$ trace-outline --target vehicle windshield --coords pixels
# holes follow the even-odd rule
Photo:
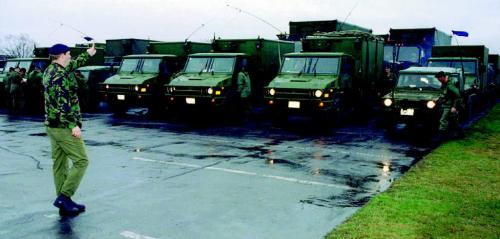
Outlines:
[[[87,82],[89,80],[90,72],[91,71],[81,71],[81,73]]]
[[[441,84],[437,78],[435,78],[434,74],[409,74],[401,73],[398,79],[397,86],[395,87],[400,88],[425,88],[440,89],[441,85]]]
[[[394,47],[392,46],[384,46],[384,61],[392,62],[394,60],[393,53]]]
[[[9,68],[11,67],[15,68],[17,66],[18,62],[19,61],[8,61],[4,67],[4,72],[8,72]]]
[[[21,61],[20,60],[19,65],[18,67],[20,68],[24,68],[28,71],[31,65],[32,61]]]
[[[420,52],[419,48],[411,46],[403,46],[398,48],[398,59],[396,59],[400,62],[405,61],[416,63],[418,63],[420,58]]]
[[[124,59],[122,62],[121,66],[119,70],[120,73],[124,72],[125,73],[130,73],[136,70],[138,64],[140,60],[141,59]]]
[[[144,59],[143,61],[142,68],[142,72],[153,73],[158,73],[159,71],[159,67],[162,59],[160,58],[156,59]]]
[[[184,72],[189,73],[217,72],[222,73],[229,73],[233,72],[234,65],[235,59],[234,57],[190,57],[186,65]]]
[[[293,73],[300,74],[304,73],[315,74],[313,73],[322,74],[338,74],[339,62],[339,57],[286,57],[284,60],[283,65],[281,69],[281,73]]]
[[[433,67],[450,67],[462,69],[462,62],[463,62],[463,66],[465,74],[476,74],[476,62],[474,61],[449,61],[450,60],[442,61],[433,60],[429,61],[428,66]]]

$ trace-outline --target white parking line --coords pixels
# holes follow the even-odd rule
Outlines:
[[[128,231],[124,231],[120,233],[120,235],[127,238],[136,239],[158,239],[156,238],[147,236],[138,234],[134,232]]]
[[[164,161],[144,158],[138,157],[134,157],[131,159],[147,162],[151,162],[179,166],[194,168],[219,171],[230,173],[246,175],[267,178],[296,183],[310,185],[324,186],[329,187],[333,187],[348,190],[353,188],[346,185],[341,185],[325,183],[314,181],[303,180],[294,178],[279,176],[274,175],[260,174],[252,172],[224,168],[214,167],[204,167],[200,165],[182,163],[169,161]]]

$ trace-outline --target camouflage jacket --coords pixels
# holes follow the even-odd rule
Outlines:
[[[43,77],[45,108],[45,125],[54,128],[68,128],[72,129],[76,126],[82,127],[82,120],[77,92],[78,88],[77,81],[73,73],[77,68],[83,66],[90,56],[85,52],[78,56],[75,60],[71,60],[65,68],[56,63],[51,63],[44,72]]]
[[[453,107],[457,108],[461,103],[461,97],[459,89],[457,88],[455,84],[452,80],[448,80],[442,87],[444,98],[443,107],[445,108],[449,108]]]

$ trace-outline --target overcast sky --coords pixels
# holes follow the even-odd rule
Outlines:
[[[222,38],[251,38],[259,36],[275,40],[278,30],[245,13],[250,13],[263,19],[282,31],[288,32],[288,22],[293,21],[345,19],[352,9],[351,15],[347,18],[347,22],[373,29],[374,33],[380,34],[387,33],[390,28],[422,28],[435,27],[449,33],[453,30],[461,30],[469,32],[469,38],[458,37],[459,44],[484,44],[490,49],[490,53],[500,54],[500,0],[351,0],[207,0],[203,1],[185,0],[31,0],[27,1],[15,0],[0,0],[0,39],[7,35],[25,33],[30,36],[41,46],[49,46],[55,43],[75,44],[84,42],[79,31],[93,37],[99,42],[103,42],[107,39],[128,38],[136,38],[169,41],[182,41],[194,32],[190,40],[197,41],[209,41],[215,35]],[[241,13],[228,5],[245,10]]]

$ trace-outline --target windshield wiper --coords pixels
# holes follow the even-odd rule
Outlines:
[[[316,67],[319,60],[319,58],[316,58],[316,62],[314,63],[312,71],[313,71],[315,77],[316,75]]]
[[[208,58],[205,64],[201,70],[198,74],[201,75],[205,69],[207,69],[208,66],[210,61]]]
[[[304,69],[302,69],[298,74],[298,76],[301,76],[304,71]]]
[[[303,68],[301,70],[298,74],[298,76],[301,76],[305,70],[307,65],[307,59],[305,59]]]

